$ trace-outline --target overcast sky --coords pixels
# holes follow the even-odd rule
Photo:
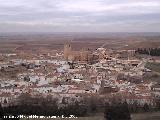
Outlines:
[[[160,0],[0,0],[0,32],[160,32]]]

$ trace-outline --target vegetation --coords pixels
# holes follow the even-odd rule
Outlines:
[[[140,54],[145,54],[153,56],[160,56],[160,48],[153,48],[145,49],[147,48],[141,49],[143,48],[138,48],[138,50],[136,52]]]
[[[150,105],[146,104],[145,104],[142,106],[141,106],[136,102],[135,102],[132,104],[127,104],[126,102],[122,103],[113,99],[112,102],[114,103],[110,104],[106,104],[105,106],[100,106],[99,105],[98,99],[97,99],[94,97],[84,99],[83,104],[76,101],[74,103],[70,104],[64,104],[58,107],[57,99],[53,99],[52,96],[48,96],[47,98],[39,97],[38,96],[35,98],[32,97],[28,94],[23,94],[19,99],[19,105],[4,107],[3,110],[1,106],[0,109],[1,116],[2,115],[15,115],[13,116],[22,115],[33,115],[42,116],[40,115],[47,116],[60,116],[64,115],[66,117],[73,115],[80,118],[82,117],[87,119],[86,115],[87,116],[93,117],[93,119],[97,119],[98,116],[94,117],[96,113],[97,114],[100,113],[104,113],[104,115],[101,114],[101,120],[105,120],[104,119],[105,118],[107,120],[131,120],[131,113],[136,113],[151,112],[154,110],[153,109]],[[103,107],[106,109],[104,111]],[[105,117],[104,118],[103,119],[102,117],[103,116]],[[159,101],[158,99],[157,102]],[[159,105],[160,105],[160,104],[156,104]]]
[[[3,118],[3,110],[1,104],[0,105],[0,119]]]
[[[106,106],[105,115],[106,120],[131,120],[130,114],[128,106],[129,105],[125,102],[126,103],[119,103],[111,105],[108,105]]]
[[[72,104],[67,104],[62,107],[58,107],[57,99],[54,99],[50,96],[49,96],[46,98],[39,97],[35,98],[30,97],[28,94],[23,94],[25,95],[20,96],[19,100],[19,104],[17,105],[5,107],[4,106],[3,110],[6,115],[34,115],[41,116],[39,115],[48,116],[63,116],[61,115],[67,116],[74,115],[78,117],[83,116],[85,116],[87,112],[85,106],[81,105],[77,102],[76,102]]]

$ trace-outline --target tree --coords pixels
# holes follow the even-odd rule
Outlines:
[[[130,115],[129,108],[128,110],[128,105],[125,101],[125,103],[119,103],[112,105],[105,106],[107,107],[105,110],[105,116],[106,120],[131,120]]]
[[[3,109],[0,103],[0,118],[3,118]]]
[[[148,48],[141,49],[143,48],[138,48],[136,52],[137,53],[141,54],[145,54],[153,56],[160,56],[160,48],[152,48],[146,49]]]
[[[149,110],[149,106],[146,102],[143,107],[143,110],[146,112],[150,111]]]

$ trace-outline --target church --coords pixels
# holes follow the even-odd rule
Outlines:
[[[68,43],[64,45],[64,59],[68,61],[74,61],[79,62],[77,61],[82,62],[91,63],[95,60],[98,60],[98,56],[95,56],[91,51],[87,49],[88,50],[84,49],[79,50],[81,51],[76,51],[72,50],[71,44],[68,44]]]

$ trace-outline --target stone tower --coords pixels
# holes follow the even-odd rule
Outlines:
[[[71,54],[71,49],[72,51],[71,46],[70,44],[65,44],[64,47],[64,59],[68,60],[69,55]]]

